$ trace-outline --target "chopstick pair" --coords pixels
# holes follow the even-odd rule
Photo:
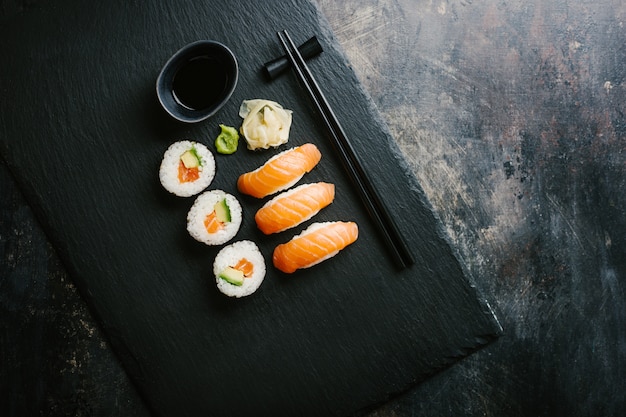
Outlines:
[[[309,95],[323,119],[331,135],[334,148],[341,158],[344,167],[353,183],[357,188],[360,197],[368,213],[378,228],[395,261],[400,268],[405,268],[414,263],[414,259],[407,243],[369,178],[349,141],[345,132],[338,120],[303,58],[286,30],[277,33],[293,69]]]

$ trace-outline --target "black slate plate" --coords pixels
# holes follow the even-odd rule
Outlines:
[[[173,1],[83,3],[71,0],[58,0],[48,6],[28,11],[2,28],[2,55],[7,58],[0,70],[0,151],[77,285],[103,327],[122,362],[156,415],[346,415],[386,399],[494,339],[500,330],[491,312],[478,300],[419,187],[314,5],[304,0],[224,3]],[[196,243],[185,232],[185,215],[194,200],[172,197],[159,186],[157,171],[163,151],[175,140],[190,138],[211,145],[221,123],[239,126],[238,107],[244,98],[272,98],[295,112],[289,147],[314,141],[323,153],[322,161],[304,180],[335,182],[338,198],[314,220],[356,220],[360,227],[360,239],[337,257],[314,268],[288,277],[270,268],[263,286],[252,297],[238,300],[225,298],[216,290],[211,277],[211,263],[218,249]],[[334,154],[316,115],[292,74],[270,83],[263,80],[259,65],[282,53],[275,32],[287,28],[298,43],[316,33],[326,50],[310,64],[355,146],[413,246],[417,262],[412,268],[400,272],[391,261]],[[158,106],[153,85],[162,63],[181,46],[199,39],[215,39],[227,45],[237,54],[241,71],[239,84],[230,102],[210,120],[191,127],[172,122]],[[293,232],[265,238],[255,227],[252,214],[263,202],[237,194],[236,176],[260,165],[275,152],[251,152],[243,149],[233,156],[217,156],[218,172],[212,186],[240,196],[245,219],[237,238],[257,241],[269,264],[274,245],[289,239]]]

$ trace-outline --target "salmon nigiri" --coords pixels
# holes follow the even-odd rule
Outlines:
[[[313,144],[308,143],[282,152],[269,159],[264,165],[253,171],[241,175],[238,180],[237,185],[240,192],[250,195],[254,197],[261,198],[289,188],[300,180],[304,174],[312,170],[321,159],[321,154],[317,147]]]
[[[347,246],[355,242],[358,236],[358,227],[356,223],[352,222],[324,222],[322,223],[314,223],[299,235],[296,236],[286,243],[278,245],[275,249],[273,255],[273,265],[284,273],[292,273],[299,269],[311,267],[321,262],[334,256]]]
[[[284,192],[275,197],[258,210],[255,216],[255,220],[258,227],[263,233],[267,234],[278,233],[298,225],[310,219],[322,209],[327,206],[334,200],[335,192],[335,185],[323,182],[317,183],[305,184]]]

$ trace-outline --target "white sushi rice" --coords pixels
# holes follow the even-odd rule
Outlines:
[[[226,246],[219,251],[214,261],[213,268],[213,272],[215,276],[217,287],[221,292],[230,297],[242,297],[247,296],[255,292],[259,287],[263,281],[266,273],[266,268],[264,258],[254,241],[242,240]],[[233,285],[219,276],[221,272],[228,267],[234,267],[243,257],[254,265],[252,276],[244,278],[242,286]]]
[[[220,245],[227,242],[233,238],[239,230],[242,219],[242,209],[240,204],[234,196],[221,190],[212,190],[202,193],[197,197],[189,211],[187,217],[187,230],[192,237],[200,242],[210,245]],[[224,199],[225,199],[230,211],[231,221],[226,223],[224,228],[214,233],[209,233],[204,224],[205,218],[215,210],[215,204]]]
[[[214,156],[210,150],[204,145],[200,143],[187,140],[183,140],[171,144],[164,154],[159,171],[159,178],[162,185],[167,191],[181,197],[188,197],[198,194],[209,186],[214,178],[216,169]],[[178,170],[181,156],[187,151],[194,148],[197,154],[200,158],[199,174],[199,178],[194,181],[181,183],[178,178]]]

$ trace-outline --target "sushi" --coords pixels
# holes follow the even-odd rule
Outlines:
[[[195,195],[207,188],[213,180],[215,175],[215,162],[214,157],[210,150],[203,144],[186,140],[182,140],[171,144],[166,151],[162,160],[159,171],[159,178],[162,185],[165,189],[171,193],[181,197],[187,197]]]
[[[273,253],[273,263],[276,268],[285,273],[292,273],[299,269],[311,267],[338,254],[342,249],[356,241],[358,237],[358,227],[356,223],[352,222],[323,222],[321,223],[315,223],[310,226],[300,234],[295,236],[288,242],[277,246]]]
[[[265,164],[253,171],[242,174],[238,179],[237,186],[240,192],[254,197],[261,198],[289,188],[298,182],[304,174],[312,170],[321,159],[321,154],[317,147],[313,144],[308,143],[282,152],[269,159]]]
[[[211,190],[203,193],[197,197],[189,211],[187,217],[187,229],[190,235],[198,241],[210,245],[219,245],[227,242],[235,236],[239,229],[242,219],[242,209],[237,199],[233,196],[221,190]]]
[[[255,221],[259,229],[266,234],[278,233],[298,225],[311,218],[323,208],[329,205],[334,200],[335,192],[335,186],[329,183],[319,182],[320,183],[305,184],[294,188],[284,192],[275,197],[258,210],[255,215]]]
[[[226,246],[219,251],[213,263],[213,271],[218,289],[224,294],[230,297],[241,297],[249,295],[255,292],[264,280],[266,269],[264,258],[254,242],[246,240],[242,240]]]

